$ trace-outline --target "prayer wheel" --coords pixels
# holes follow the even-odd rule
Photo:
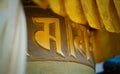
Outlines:
[[[94,64],[94,60],[92,50],[92,43],[91,41],[92,37],[92,33],[90,30],[89,26],[76,23],[75,23],[72,21],[67,17],[63,17],[57,14],[56,14],[50,9],[49,8],[45,9],[39,8],[38,6],[34,5],[26,5],[24,7],[26,18],[27,23],[28,41],[28,57],[27,61],[26,74],[95,74]]]

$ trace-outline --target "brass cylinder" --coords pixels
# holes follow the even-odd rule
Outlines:
[[[73,22],[67,17],[63,17],[56,14],[50,9],[49,8],[45,9],[40,8],[36,6],[26,6],[24,7],[25,11],[27,23],[28,37],[28,58],[27,65],[26,74],[95,74],[94,63],[94,61],[92,51],[92,44],[90,41],[91,32],[89,31],[89,27],[78,24]]]

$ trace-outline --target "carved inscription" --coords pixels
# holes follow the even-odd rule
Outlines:
[[[58,18],[44,18],[32,17],[32,22],[33,20],[34,26],[35,24],[38,28],[34,34],[34,38],[37,44],[38,44],[42,47],[47,50],[50,50],[50,39],[51,39],[55,42],[53,46],[54,46],[54,51],[59,54],[65,57],[65,55],[62,50],[61,40],[61,36],[60,32],[61,34],[60,22]],[[88,36],[89,38],[89,33],[88,29],[84,26],[82,26],[79,24],[74,23],[69,21],[69,23],[67,25],[67,30],[66,34],[67,33],[68,40],[67,44],[68,42],[68,53],[71,57],[72,56],[77,59],[77,55],[76,55],[75,51],[76,49],[79,53],[79,55],[80,55],[87,59],[88,60],[90,60],[90,49],[89,40]]]
[[[90,44],[91,32],[89,30],[89,28],[88,28],[84,25],[79,24],[71,21],[69,18],[60,16],[56,14],[49,9],[45,9],[45,10],[38,7],[25,7],[26,13],[27,28],[28,38],[28,54],[27,52],[28,57],[28,61],[55,61],[68,62],[81,63],[89,66],[94,67],[94,63],[92,51],[91,52],[92,46],[91,48],[92,43]]]
[[[74,57],[76,58],[77,57],[75,51],[76,50],[78,50],[80,54],[81,55],[86,58],[88,59],[86,60],[90,60],[90,55],[91,57],[90,52],[90,47],[89,43],[90,45],[89,41],[90,43],[88,36],[89,38],[89,31],[86,27],[76,23],[74,23],[70,21],[68,21],[67,29],[68,41],[69,54]]]
[[[34,37],[36,42],[41,46],[48,50],[50,50],[50,39],[54,40],[56,44],[54,45],[57,47],[54,47],[54,50],[59,54],[63,56],[64,56],[64,55],[61,49],[61,36],[60,38],[61,34],[60,36],[60,30],[59,19],[55,18],[40,18],[34,17],[32,18],[34,25],[36,25],[40,27],[40,29],[35,32]]]

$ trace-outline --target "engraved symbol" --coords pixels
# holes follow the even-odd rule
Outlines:
[[[87,57],[88,61],[90,59],[90,55],[89,52],[90,54],[89,49],[90,49],[89,46],[89,41],[88,36],[87,29],[84,28],[84,27],[77,24],[75,24],[71,22],[69,23],[68,23],[67,27],[69,28],[67,29],[68,35],[68,42],[69,54],[74,57],[77,58],[76,54],[75,53],[75,49],[77,49],[83,57]]]
[[[34,37],[36,42],[41,46],[48,50],[50,50],[50,39],[54,40],[55,42],[55,49],[54,50],[59,54],[63,56],[64,56],[64,55],[61,49],[61,41],[60,28],[59,19],[55,18],[41,18],[33,17],[32,19],[34,24],[40,27],[39,28],[39,29],[36,33],[35,31]]]

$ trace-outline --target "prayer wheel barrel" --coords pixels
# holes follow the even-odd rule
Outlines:
[[[50,9],[49,8],[45,9],[40,8],[36,6],[24,6],[27,23],[28,39],[28,57],[26,70],[26,74],[95,74],[94,63],[93,55],[92,51],[92,47],[91,38],[92,40],[90,29],[89,31],[89,27],[86,26],[88,25],[83,25],[72,22],[69,18],[60,16],[56,14]]]

